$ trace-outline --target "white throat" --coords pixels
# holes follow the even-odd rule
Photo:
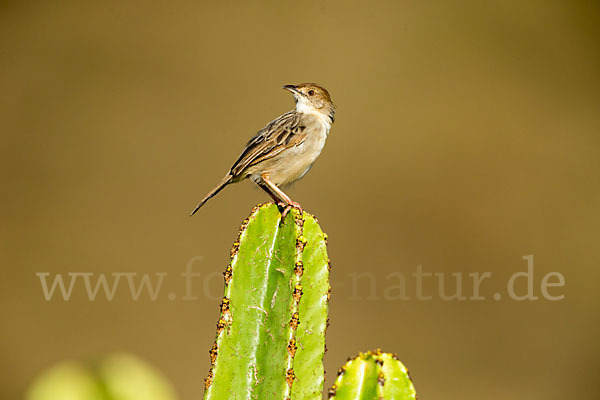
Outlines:
[[[327,134],[331,126],[331,120],[329,116],[318,109],[314,107],[307,101],[302,97],[297,98],[296,107],[296,111],[302,113],[311,114],[317,117],[322,123],[325,127]]]

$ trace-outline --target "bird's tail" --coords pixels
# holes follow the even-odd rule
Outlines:
[[[196,207],[191,213],[190,216],[195,214],[209,199],[213,197],[217,194],[226,186],[230,183],[232,182],[233,177],[231,174],[227,174],[218,185],[207,194],[199,203]]]

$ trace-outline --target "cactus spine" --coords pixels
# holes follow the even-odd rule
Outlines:
[[[266,204],[254,208],[250,216],[243,222],[231,252],[231,261],[225,272],[225,294],[222,302],[215,343],[210,351],[211,368],[205,382],[205,400],[235,399],[320,399],[324,381],[322,360],[325,349],[325,335],[329,290],[329,272],[325,236],[312,216],[306,213],[301,215],[293,209],[283,222],[277,206]]]

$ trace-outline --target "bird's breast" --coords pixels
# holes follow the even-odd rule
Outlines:
[[[308,171],[319,156],[326,142],[329,130],[329,126],[317,118],[307,118],[306,139],[298,145],[289,148],[282,152],[279,156],[274,158],[269,164],[265,166],[268,171],[271,180],[278,186],[290,184],[302,178]]]

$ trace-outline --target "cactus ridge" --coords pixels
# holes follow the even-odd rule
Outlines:
[[[395,400],[416,400],[417,397],[414,386],[407,369],[398,359],[396,355],[388,353],[383,353],[379,350],[361,353],[356,357],[348,361],[338,372],[338,376],[328,395],[328,399],[343,400],[349,399],[364,400],[376,399]]]
[[[328,315],[328,306],[331,289],[329,282],[330,263],[327,253],[326,234],[321,230],[315,217],[305,215],[303,219],[303,231],[302,236],[298,238],[298,245],[302,250],[302,256],[301,263],[296,263],[296,269],[302,268],[302,294],[298,306],[298,312],[301,323],[296,333],[296,339],[298,350],[294,359],[294,370],[297,382],[292,386],[291,399],[322,399],[325,373],[322,362],[326,348],[325,341],[326,331],[329,324]]]
[[[327,323],[328,295],[330,291],[328,261],[323,233],[312,216],[292,210],[282,222],[277,206],[269,203],[254,207],[249,217],[244,220],[230,253],[230,261],[224,273],[225,293],[221,303],[215,342],[209,352],[211,365],[205,384],[205,399],[263,399],[267,398],[286,399],[320,399],[324,378],[322,359],[324,351],[324,336]]]
[[[291,275],[290,284],[293,288],[292,297],[293,299],[291,309],[293,319],[295,318],[299,320],[298,308],[301,297],[303,293],[301,283],[303,272],[302,254],[304,249],[304,242],[298,239],[302,237],[304,221],[300,213],[294,213],[294,221],[297,228],[298,237],[295,246],[296,253],[293,272]],[[296,339],[297,328],[299,323],[289,323],[290,327],[288,335],[286,375],[286,382],[288,386],[283,393],[284,398],[290,398],[291,388],[295,379],[295,375],[293,367],[295,354],[297,350]]]

